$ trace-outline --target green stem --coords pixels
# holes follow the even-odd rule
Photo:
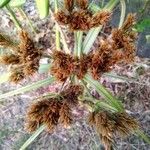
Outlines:
[[[37,32],[33,25],[31,21],[24,11],[21,7],[18,7],[18,10],[24,19],[25,18],[27,20],[29,25],[34,33],[36,34]]]
[[[56,33],[56,49],[59,50],[60,50],[60,35],[57,23],[55,26],[56,26],[55,35]],[[58,9],[58,0],[55,0],[55,13],[57,13]]]
[[[91,84],[89,85],[97,90],[97,92],[98,92],[106,99],[109,104],[111,104],[112,107],[114,107],[120,112],[124,111],[124,109],[121,103],[122,102],[120,102],[108,91],[107,91],[105,87],[96,80],[94,80],[88,73],[84,78],[83,80],[89,84]]]
[[[78,31],[77,34],[77,48],[78,54],[77,55],[80,59],[82,52],[82,44],[83,32],[82,31]]]
[[[121,13],[120,17],[119,28],[121,28],[123,24],[125,18],[126,10],[126,4],[124,0],[120,0],[121,8]]]
[[[22,29],[21,25],[16,17],[15,13],[13,11],[10,7],[11,6],[7,5],[5,6],[8,11],[10,16],[12,19],[18,30],[21,30]]]

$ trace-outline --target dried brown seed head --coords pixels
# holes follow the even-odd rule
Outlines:
[[[88,7],[88,0],[76,0],[77,5],[82,9],[87,9]]]
[[[120,136],[124,137],[129,135],[130,134],[131,134],[136,131],[139,127],[138,122],[133,118],[126,113],[116,113],[118,114],[114,114],[116,115],[115,124],[115,130],[118,134]]]
[[[78,98],[82,93],[83,95],[83,90],[84,90],[82,86],[78,85],[70,85],[68,88],[61,92],[61,95],[63,98],[64,99],[68,102],[68,104],[73,106],[77,104],[78,104]]]
[[[17,68],[17,69],[12,70],[10,77],[9,76],[9,81],[15,83],[16,84],[24,79],[25,77],[23,72],[22,69],[18,68],[20,69]]]
[[[69,125],[70,127],[70,125],[72,122],[72,118],[71,109],[69,105],[68,106],[67,102],[63,102],[63,103],[59,112],[60,118],[59,116],[59,121],[62,125],[63,123],[63,125],[66,129]]]
[[[38,101],[30,106],[27,112],[27,118],[32,121],[36,121],[41,123],[43,120],[44,115],[49,108],[50,102],[49,100],[40,100],[42,101]]]
[[[125,31],[131,29],[129,28],[133,27],[134,24],[135,26],[136,19],[136,15],[131,13],[129,14],[128,14],[126,19],[121,28],[121,29]]]
[[[90,22],[91,14],[85,10],[76,10],[78,11],[74,11],[71,15],[72,15],[70,21],[69,27],[72,31],[77,30],[84,30],[82,31],[87,30],[91,29],[90,28]]]
[[[72,56],[69,55],[59,51],[54,51],[54,52],[52,56],[53,60],[51,70],[50,70],[52,75],[54,75],[58,81],[64,82],[72,73],[74,68],[74,63],[73,65],[74,59],[73,60]]]
[[[70,12],[73,10],[74,6],[74,0],[64,0],[65,9],[66,9]]]
[[[30,133],[34,132],[39,126],[39,123],[35,121],[28,120],[25,126],[25,130],[26,130]]]
[[[63,11],[58,11],[58,12],[54,14],[54,16],[56,20],[59,24],[66,25],[70,23],[70,16],[68,15]]]
[[[105,25],[110,19],[111,13],[107,11],[102,11],[98,12],[92,16],[91,20],[90,21],[90,27],[92,28],[93,27],[97,27],[101,25]]]
[[[0,63],[7,65],[12,64],[12,65],[19,64],[20,60],[19,61],[19,56],[12,54],[10,55],[4,55],[0,57]]]

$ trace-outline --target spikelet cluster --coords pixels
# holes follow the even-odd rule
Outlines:
[[[71,76],[72,74],[77,75],[78,78],[80,79],[84,77],[84,76],[87,72],[89,67],[89,63],[91,59],[91,55],[83,55],[80,59],[76,58],[75,58],[72,56],[61,51],[54,51],[52,57],[53,59],[52,66],[50,70],[51,74],[56,77],[57,80],[60,81],[64,82],[67,78]]]
[[[112,114],[108,112],[104,111],[99,111],[101,112],[93,112],[89,114],[88,120],[90,124],[91,125],[96,128],[96,130],[99,135],[100,139],[104,145],[107,150],[111,150],[112,143],[113,145],[114,143],[114,135],[117,134],[122,137],[126,136],[136,131],[139,127],[137,122],[134,118],[130,117],[127,113],[116,113]]]
[[[70,106],[74,106],[78,104],[78,97],[83,94],[83,92],[84,88],[80,85],[69,85],[69,87],[65,89],[65,90],[61,92],[61,96],[65,99]]]
[[[83,90],[79,85],[70,85],[69,87],[61,92],[59,97],[51,98],[38,101],[30,106],[27,113],[26,125],[26,129],[30,132],[32,132],[36,130],[41,124],[45,124],[49,132],[52,132],[59,123],[63,125],[64,127],[68,127],[72,123],[73,119],[71,110],[72,106],[77,104],[78,98],[79,95],[82,94]],[[70,93],[69,91],[70,89]]]
[[[11,46],[12,45],[13,42],[9,40],[8,40],[2,36],[0,36],[0,45],[4,47],[10,47],[10,45],[12,50],[13,50],[13,53],[12,54],[4,55],[0,57],[0,63],[7,65],[12,65],[10,80],[11,81],[15,83],[17,83],[26,77],[32,75],[38,70],[40,57],[41,57],[41,51],[36,48],[33,41],[31,39],[26,31],[21,31],[20,34],[20,42],[16,47],[14,46],[15,45]],[[3,39],[3,43],[2,41]]]
[[[111,15],[110,12],[104,11],[100,11],[95,14],[92,14],[88,9],[88,0],[76,0],[76,4],[78,7],[78,9],[77,10],[73,9],[75,7],[73,7],[75,3],[74,0],[64,0],[65,8],[65,10],[61,10],[59,11],[55,14],[55,18],[60,24],[64,25],[68,25],[70,30],[72,31],[77,30],[82,30],[82,31],[91,29],[91,28],[106,24],[109,20]],[[67,11],[67,12],[65,11],[66,9]]]
[[[53,60],[51,72],[57,79],[59,81],[64,81],[69,77],[72,75],[76,75],[79,79],[82,79],[87,72],[90,71],[94,79],[98,79],[105,73],[111,71],[116,64],[133,62],[132,61],[134,60],[136,48],[135,47],[135,43],[134,43],[137,36],[136,33],[131,30],[131,28],[135,23],[135,15],[130,13],[127,17],[127,18],[121,28],[113,28],[110,34],[107,38],[103,38],[100,42],[99,46],[97,49],[86,55],[82,55],[81,58],[75,58],[71,55],[58,51],[54,51],[53,56]],[[104,20],[107,18],[108,20],[107,16]],[[98,19],[94,19],[97,20],[98,22]],[[106,15],[103,16],[102,18]]]

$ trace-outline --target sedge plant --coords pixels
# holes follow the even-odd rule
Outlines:
[[[87,0],[63,0],[63,7],[59,8],[57,0],[55,0],[55,7],[49,9],[49,1],[45,0],[43,5],[37,1],[38,5],[38,9],[42,11],[41,18],[46,17],[50,11],[52,17],[55,19],[56,39],[55,47],[50,54],[46,53],[51,63],[44,66],[40,65],[40,60],[45,56],[45,52],[36,46],[33,39],[29,35],[15,20],[15,22],[19,27],[19,41],[15,41],[4,34],[0,34],[0,46],[9,49],[11,52],[5,54],[0,57],[0,62],[5,65],[10,67],[10,71],[5,78],[1,77],[0,82],[4,82],[8,80],[16,84],[29,77],[33,77],[37,73],[48,73],[49,77],[43,80],[27,85],[15,90],[0,95],[0,101],[7,97],[30,91],[59,81],[62,85],[57,93],[51,92],[46,93],[36,99],[29,106],[26,117],[26,122],[25,126],[27,131],[33,133],[31,137],[24,143],[20,150],[26,149],[38,136],[43,130],[52,133],[56,128],[58,124],[61,124],[65,129],[73,123],[73,117],[72,110],[81,105],[85,107],[89,113],[88,118],[88,123],[94,128],[95,128],[100,138],[101,143],[103,144],[106,150],[110,150],[115,143],[114,138],[116,134],[122,138],[134,133],[139,135],[150,144],[149,138],[141,131],[140,126],[136,119],[129,115],[126,111],[121,101],[111,94],[99,81],[103,74],[107,75],[116,65],[120,65],[123,63],[130,63],[134,61],[136,49],[135,42],[138,35],[132,29],[135,24],[136,20],[135,14],[128,14],[125,19],[126,6],[124,0],[110,0],[106,5],[101,8]],[[112,16],[113,9],[120,3],[121,5],[121,14],[119,26],[108,31],[105,30]],[[61,27],[63,26],[74,34],[74,49],[70,48],[65,39],[65,34]],[[91,94],[91,88],[96,90],[101,97],[97,98]],[[94,47],[94,43],[98,36],[100,36],[98,46]],[[9,5],[5,6],[11,13]],[[17,19],[13,16],[14,20]]]

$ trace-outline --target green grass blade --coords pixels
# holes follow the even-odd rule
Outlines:
[[[94,80],[88,73],[84,78],[83,80],[86,82],[91,86],[97,90],[97,92],[99,92],[107,101],[107,102],[117,109],[117,110],[121,112],[125,110],[124,109],[120,101],[117,100],[119,99],[117,99],[108,91],[107,91],[105,87],[96,80]]]
[[[82,46],[83,53],[87,54],[90,50],[94,43],[98,35],[102,28],[102,26],[99,26],[101,27],[91,29],[88,33],[83,43],[83,48]]]
[[[40,128],[35,131],[35,133],[33,133],[33,134],[22,146],[19,150],[24,150],[33,142],[34,142],[35,139],[44,131],[45,127],[45,125],[42,125]]]
[[[121,13],[120,17],[119,28],[121,28],[123,24],[125,18],[126,10],[126,5],[125,0],[120,0],[121,8]]]
[[[8,81],[10,76],[10,73],[4,73],[6,74],[2,74],[0,77],[0,84],[1,84]]]
[[[49,0],[35,0],[37,8],[39,12],[40,18],[43,19],[49,15]]]
[[[8,92],[9,93],[1,94],[0,97],[0,102],[1,100],[1,99],[9,97],[15,95],[26,92],[37,89],[43,86],[50,84],[54,81],[54,77],[49,77],[49,78],[36,82],[32,84],[30,84],[26,86],[20,88],[16,90]]]
[[[2,8],[7,5],[10,1],[11,0],[0,0],[0,8]]]

